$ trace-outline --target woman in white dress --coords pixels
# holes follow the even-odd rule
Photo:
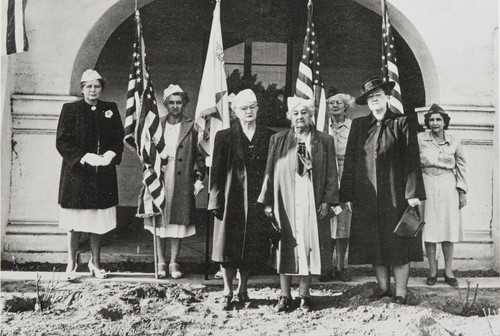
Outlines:
[[[161,119],[164,132],[163,136],[168,156],[167,164],[162,167],[165,185],[165,194],[166,204],[162,214],[153,217],[145,218],[144,223],[147,230],[153,233],[155,224],[158,246],[158,274],[160,278],[165,278],[167,274],[167,259],[165,254],[167,238],[171,240],[170,259],[168,265],[168,272],[175,280],[183,276],[178,261],[182,239],[196,234],[196,226],[192,221],[192,214],[195,209],[195,190],[200,190],[205,174],[204,158],[197,147],[198,134],[194,128],[194,120],[183,115],[184,110],[188,100],[188,95],[177,85],[171,85],[164,90],[164,103],[167,109],[167,115]]]
[[[423,204],[422,208],[425,224],[423,231],[423,238],[430,270],[426,283],[431,286],[437,282],[438,267],[436,257],[437,243],[441,243],[445,263],[444,278],[445,282],[452,286],[457,286],[458,282],[453,274],[452,267],[454,243],[463,240],[463,232],[461,220],[461,210],[466,204],[467,186],[465,176],[466,163],[460,138],[445,132],[450,122],[450,116],[439,106],[434,103],[424,117],[425,124],[429,131],[418,134],[418,138],[424,183],[427,196],[427,200]]]
[[[314,113],[314,105],[312,101],[294,97],[289,97],[287,117],[291,120],[292,129],[280,132],[271,137],[264,181],[258,202],[265,204],[265,212],[268,217],[275,217],[281,229],[281,239],[278,246],[276,265],[280,278],[281,295],[275,309],[279,312],[290,310],[292,306],[291,285],[292,276],[299,276],[299,286],[300,308],[305,311],[311,311],[310,289],[311,275],[321,275],[321,259],[319,229],[319,222],[326,218],[332,205],[339,205],[338,194],[338,179],[336,166],[334,142],[333,138],[325,133],[316,130],[312,121]]]
[[[101,266],[100,254],[101,242],[101,236],[116,227],[116,206],[118,202],[118,196],[116,166],[121,162],[124,132],[119,112],[116,104],[112,102],[106,102],[99,99],[104,87],[104,82],[101,76],[94,70],[89,69],[84,72],[81,79],[81,87],[84,98],[80,101],[64,104],[59,119],[56,138],[56,147],[63,159],[62,164],[59,189],[60,219],[59,226],[63,229],[68,231],[68,247],[67,280],[74,280],[77,267],[77,254],[79,241],[82,233],[89,233],[91,257],[88,263],[89,270],[96,278],[105,278],[107,273]]]

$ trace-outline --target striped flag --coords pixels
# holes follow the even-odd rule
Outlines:
[[[312,18],[313,14],[313,5],[311,0],[308,1],[308,17],[306,35],[304,40],[302,56],[299,65],[297,82],[295,95],[304,99],[311,99],[315,101],[316,115],[315,121],[317,130],[328,132],[328,118],[326,102],[326,97],[322,79],[320,73],[319,50],[316,40],[316,35]]]
[[[163,130],[160,120],[152,83],[146,61],[146,54],[139,12],[136,7],[135,15],[137,26],[132,56],[132,64],[130,69],[127,98],[125,125],[125,143],[135,150],[143,166],[143,187],[139,197],[137,217],[147,217],[162,213],[165,203],[165,196],[161,165],[166,162],[167,157],[163,136]]]
[[[401,89],[399,82],[399,74],[397,65],[396,52],[394,45],[394,38],[389,18],[386,2],[386,0],[382,0],[382,11],[383,15],[382,30],[382,79],[385,83],[390,81],[395,83],[394,89],[392,89],[389,103],[390,107],[394,112],[403,114],[404,110],[402,102]]]
[[[206,157],[206,165],[211,167],[211,162],[216,131],[230,127],[226,74],[224,66],[224,53],[221,30],[220,19],[220,0],[217,0],[214,11],[208,48],[198,99],[195,116],[195,125],[199,135],[198,144],[199,149]]]
[[[28,41],[26,33],[24,20],[25,14],[26,0],[2,0],[2,15],[1,22],[2,28],[1,32],[2,36],[1,41],[1,55],[5,55],[27,51],[28,51]]]

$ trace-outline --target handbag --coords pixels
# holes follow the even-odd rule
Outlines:
[[[421,230],[422,230],[425,223],[421,218],[418,206],[412,207],[408,206],[402,216],[398,223],[393,232],[397,235],[402,238],[412,238],[416,237]]]
[[[278,250],[279,242],[281,239],[281,230],[273,214],[269,219],[267,216],[264,216],[269,224],[269,239],[273,248]]]

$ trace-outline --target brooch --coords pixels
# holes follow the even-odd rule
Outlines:
[[[113,114],[113,112],[111,110],[107,110],[104,114],[106,118],[111,118]]]

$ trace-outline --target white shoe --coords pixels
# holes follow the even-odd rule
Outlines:
[[[76,280],[77,278],[76,270],[78,265],[76,263],[75,266],[73,270],[68,270],[68,264],[65,274],[65,280],[70,282]]]
[[[177,263],[171,263],[169,266],[169,272],[172,278],[174,279],[178,279],[182,277],[183,275],[181,271],[180,273],[179,264]]]
[[[97,278],[102,279],[107,278],[107,271],[103,270],[105,269],[100,269],[95,266],[92,262],[92,258],[90,258],[88,265],[88,267],[91,273],[91,275],[93,275]]]

